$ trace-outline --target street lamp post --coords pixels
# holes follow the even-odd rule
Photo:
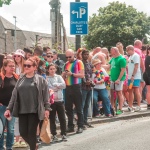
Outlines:
[[[7,31],[6,29],[4,33],[5,33],[5,54],[6,52],[6,48],[7,45],[6,41],[7,43],[6,39]]]
[[[75,40],[76,46],[75,44],[76,52],[81,46],[81,35],[76,35]],[[75,0],[75,2],[80,2],[80,0]]]
[[[16,16],[13,16],[13,17],[15,20],[15,33],[14,46],[15,51],[16,49],[16,24],[17,20],[16,22]]]

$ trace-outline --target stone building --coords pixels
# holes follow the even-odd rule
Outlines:
[[[51,34],[41,33],[37,32],[27,31],[22,30],[17,27],[16,28],[16,48],[19,49],[19,48],[22,49],[26,47],[31,48],[32,48],[36,45],[44,47],[45,46],[51,47],[52,43],[51,36]],[[14,47],[15,43],[14,44],[15,38],[14,34],[15,26],[16,25],[14,25],[1,16],[0,17],[0,53],[4,53],[5,52],[10,53],[15,51]],[[66,49],[70,48],[75,45],[75,38],[73,37],[67,37],[68,41],[68,46],[66,42]],[[71,44],[71,47],[70,46]],[[63,53],[63,50],[62,51]]]
[[[14,41],[15,35],[14,37],[15,31],[14,33],[15,26],[11,23],[5,19],[1,16],[0,17],[0,53],[6,52],[9,53],[14,51]],[[26,44],[26,39],[23,32],[22,31],[22,30],[17,27],[16,28],[16,45],[17,49],[20,48],[24,48]]]
[[[27,31],[23,31],[24,34],[26,38],[26,46],[32,48],[30,47],[34,47],[37,43],[38,46],[42,46],[42,47],[46,46],[51,47],[51,35],[50,34],[35,32]]]

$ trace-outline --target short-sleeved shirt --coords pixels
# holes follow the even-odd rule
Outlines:
[[[69,61],[65,63],[67,64],[64,65],[64,70],[63,68],[64,72],[66,70],[71,71],[71,72],[76,74],[77,73],[81,70],[84,70],[84,66],[81,60],[76,59],[75,61],[74,59],[74,61],[70,63]],[[68,76],[67,78],[66,76],[65,82],[67,86],[73,85],[76,84],[81,84],[82,81],[81,78],[79,78],[72,76]]]
[[[38,109],[38,90],[35,83],[32,76],[32,78],[26,78],[28,77],[24,78],[24,80],[21,80],[23,81],[19,83],[18,88],[18,93],[19,99],[18,99],[20,106],[19,114],[33,113],[37,113]]]
[[[92,72],[93,66],[90,62],[83,62],[84,66],[84,71],[85,69],[84,74],[85,72],[85,77],[82,81],[82,87],[83,90],[91,90],[91,88],[92,90],[91,85],[87,85],[85,84],[87,83],[83,82],[84,80],[87,81],[93,81],[91,80],[92,78],[92,74],[93,70]]]
[[[136,74],[134,75],[134,79],[141,79],[140,63],[140,56],[136,53],[135,53],[129,57],[128,62],[128,79],[132,79],[131,78],[133,74],[133,71],[136,63],[137,65],[138,63],[138,68]]]
[[[124,57],[121,55],[115,58],[112,58],[109,63],[111,66],[110,75],[111,81],[116,81],[118,78],[120,74],[122,68],[126,68],[126,61],[125,57]],[[126,77],[126,71],[125,71],[121,79],[121,81],[124,81]]]
[[[105,89],[106,87],[105,82],[104,82],[100,84],[95,84],[94,89]],[[102,69],[101,67],[101,70],[106,78],[107,77],[109,76],[103,67]],[[92,74],[92,77],[93,81],[96,80],[98,80],[95,73],[96,71]],[[98,71],[100,71],[99,69]]]
[[[1,102],[4,106],[8,106],[10,100],[12,95],[12,92],[14,88],[17,81],[14,77],[9,78],[7,77],[4,78],[4,84],[2,88],[1,82],[2,84],[2,80],[0,76],[0,104]]]
[[[145,56],[140,49],[136,48],[134,48],[134,50],[142,59],[144,63],[145,60]]]

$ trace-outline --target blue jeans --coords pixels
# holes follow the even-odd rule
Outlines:
[[[12,117],[11,121],[9,121],[4,117],[4,113],[6,110],[6,106],[0,106],[0,116],[2,120],[4,125],[6,126],[7,123],[7,130],[6,145],[6,149],[12,149],[12,147],[14,143],[14,125],[15,119],[16,118]],[[4,134],[0,140],[0,150],[4,150]]]
[[[110,101],[108,97],[108,93],[106,89],[94,89],[93,94],[93,113],[95,116],[99,114],[99,110],[97,102],[98,102],[98,99],[99,97],[101,101],[102,99],[102,103],[104,110],[105,115],[111,114],[110,107]]]
[[[92,94],[92,90],[82,90],[82,103],[83,115],[83,119],[84,123],[87,123],[88,111],[89,106],[91,99]]]

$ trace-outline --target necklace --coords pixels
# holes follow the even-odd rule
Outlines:
[[[99,81],[101,81],[103,79],[104,81],[105,77],[104,74],[102,70],[96,70],[95,73],[95,77],[94,81],[96,84],[96,80]],[[100,83],[103,84],[104,84],[104,82]]]

